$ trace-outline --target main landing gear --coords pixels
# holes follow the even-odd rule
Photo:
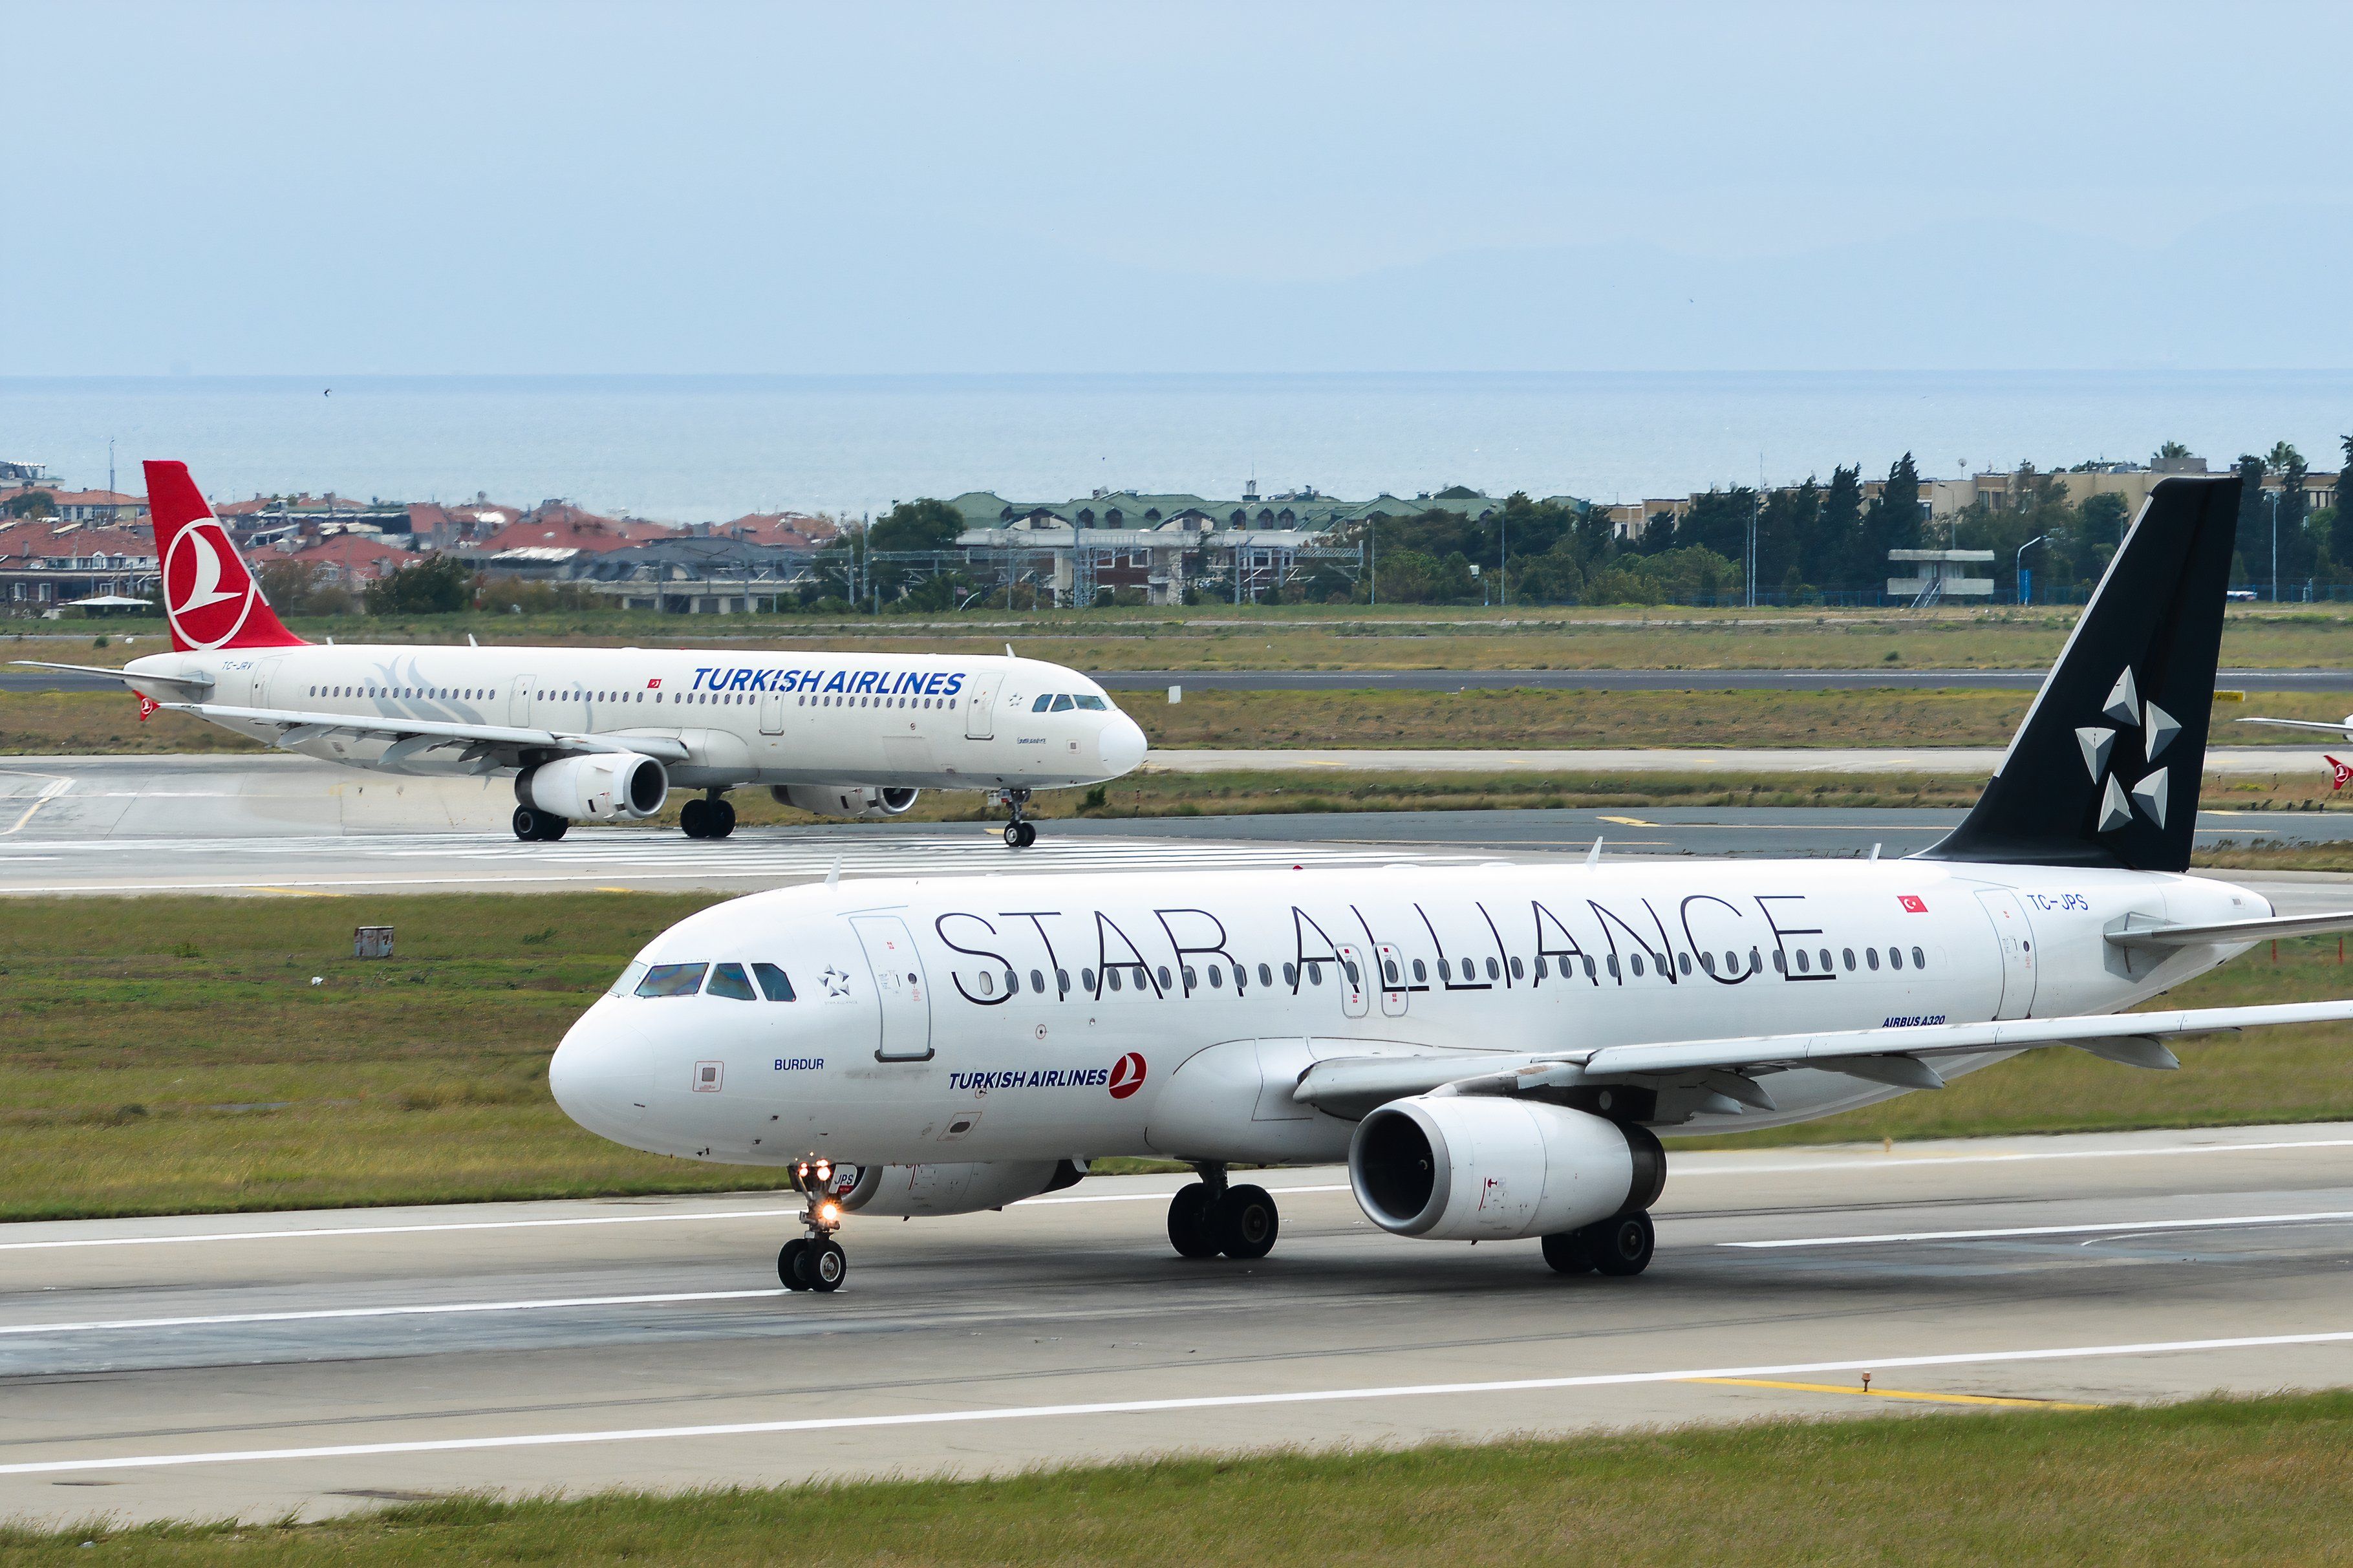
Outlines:
[[[1009,811],[1010,818],[1004,830],[1004,840],[1008,847],[1019,849],[1031,846],[1037,839],[1037,826],[1026,819],[1025,811],[1033,793],[1029,787],[998,791],[998,795]]]
[[[736,808],[716,789],[708,792],[705,797],[688,800],[681,809],[681,826],[685,835],[691,838],[721,839],[731,836],[736,823]]]
[[[569,828],[568,818],[525,805],[519,805],[512,817],[512,826],[515,837],[522,841],[552,841],[563,838]]]
[[[1271,1251],[1279,1235],[1279,1213],[1272,1196],[1256,1184],[1229,1185],[1223,1166],[1206,1164],[1196,1167],[1203,1179],[1181,1189],[1171,1200],[1167,1220],[1168,1237],[1178,1255],[1189,1258],[1204,1258],[1221,1255],[1244,1261],[1262,1258]]]
[[[834,1172],[829,1161],[818,1160],[795,1166],[793,1186],[807,1197],[802,1221],[807,1236],[787,1242],[780,1251],[777,1267],[781,1283],[789,1290],[829,1293],[839,1289],[847,1277],[847,1255],[832,1235],[841,1226],[841,1208],[827,1191]]]
[[[1573,1230],[1543,1237],[1542,1249],[1545,1261],[1556,1271],[1568,1275],[1595,1272],[1612,1277],[1631,1277],[1642,1273],[1651,1263],[1655,1246],[1654,1226],[1648,1212],[1637,1210]]]

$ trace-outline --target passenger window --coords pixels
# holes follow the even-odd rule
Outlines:
[[[634,991],[649,966],[640,961],[633,961],[622,973],[608,991],[608,994],[618,996],[628,994]]]
[[[1832,972],[1832,960],[1831,952],[1827,948],[1820,951],[1819,956],[1820,970],[1826,973]]]
[[[1307,967],[1307,973],[1311,985],[1320,986],[1322,983],[1322,970],[1320,963],[1311,963]]]
[[[1801,949],[1796,951],[1796,961],[1799,971],[1802,973],[1810,972],[1810,959],[1806,951]]]
[[[1540,955],[1535,964],[1535,977],[1539,981],[1549,977],[1548,961],[1545,956]],[[1520,965],[1519,960],[1515,958],[1513,963],[1515,975],[1519,973]]]
[[[1855,955],[1852,949],[1844,949],[1842,952],[1843,963],[1846,970],[1851,973],[1854,971],[1856,967]]]
[[[1045,992],[1046,986],[1042,972],[1033,969],[1030,975],[1031,988],[1034,993],[1041,994]]]
[[[1198,980],[1197,973],[1190,966],[1181,966],[1181,973],[1185,988],[1188,992],[1198,987]]]
[[[1106,970],[1106,976],[1110,988],[1113,991],[1120,991],[1123,987],[1122,972],[1116,968]]]
[[[1613,953],[1608,956],[1606,963],[1609,974],[1613,981],[1622,980],[1619,958]]]
[[[1637,977],[1642,977],[1645,973],[1645,968],[1643,957],[1639,953],[1630,956],[1630,963],[1632,973]]]
[[[1232,970],[1234,985],[1238,994],[1246,989],[1247,974],[1247,967],[1236,963]]]
[[[729,999],[750,1001],[757,999],[742,964],[733,963],[719,963],[712,973],[706,994]]]
[[[1412,961],[1412,967],[1415,982],[1420,984],[1427,984],[1427,970],[1424,961],[1417,960]]]
[[[1868,968],[1874,973],[1881,968],[1881,963],[1878,952],[1874,949],[1866,949],[1864,954]]]
[[[1453,978],[1450,961],[1441,956],[1438,961],[1438,971],[1441,980],[1449,982]]]
[[[1071,983],[1067,969],[1057,968],[1056,974],[1058,992],[1062,994],[1067,994],[1071,988]]]
[[[1713,954],[1704,952],[1701,956],[1701,966],[1706,973],[1712,976],[1716,973],[1716,963]]]
[[[654,964],[646,972],[635,993],[639,997],[692,996],[699,990],[708,967],[706,963]]]
[[[1386,982],[1393,988],[1399,981],[1398,966],[1394,960],[1383,960],[1383,967]]]
[[[1170,970],[1166,966],[1160,966],[1156,973],[1160,988],[1165,992],[1170,987],[1172,979]]]
[[[1583,955],[1583,966],[1586,977],[1590,981],[1598,982],[1595,962],[1591,955]],[[1612,973],[1616,973],[1613,967]]]
[[[1053,700],[1050,694],[1039,696],[1032,704],[1032,712],[1044,712],[1049,710]]]
[[[1903,967],[1903,957],[1901,949],[1891,947],[1889,953],[1890,962],[1893,968],[1900,971]]]
[[[1082,710],[1107,710],[1108,705],[1104,699],[1097,696],[1081,695],[1076,700],[1076,706]]]
[[[1076,706],[1069,695],[1059,695],[1054,698],[1052,710],[1058,712],[1071,710]]]
[[[1296,964],[1287,963],[1282,968],[1283,983],[1296,991],[1299,983],[1299,973]]]
[[[1210,985],[1214,988],[1221,988],[1223,984],[1223,966],[1214,963],[1209,965],[1208,971]]]
[[[1357,966],[1354,961],[1344,961],[1343,967],[1350,984],[1355,985],[1360,983]]]
[[[1676,954],[1677,965],[1683,975],[1689,976],[1693,971],[1692,958],[1688,952]]]
[[[1912,959],[1915,968],[1925,970],[1925,954],[1922,947],[1915,946],[1911,951]]]
[[[752,971],[767,1000],[774,1002],[791,1002],[797,999],[787,974],[779,966],[767,963],[754,963]]]
[[[1258,965],[1258,979],[1261,985],[1269,986],[1272,985],[1272,977],[1269,964],[1262,963]]]
[[[1095,973],[1090,968],[1082,968],[1081,976],[1083,988],[1091,992],[1096,991]]]

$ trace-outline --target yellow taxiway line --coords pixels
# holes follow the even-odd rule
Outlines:
[[[1682,1380],[1689,1383],[1843,1394],[1908,1401],[1977,1405],[2067,1410],[2094,1410],[2105,1406],[2042,1399],[1950,1394],[1731,1377],[1703,1377]]]

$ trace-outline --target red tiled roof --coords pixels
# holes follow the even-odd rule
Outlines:
[[[501,529],[476,542],[475,549],[485,552],[519,548],[574,548],[600,552],[674,536],[674,531],[663,525],[638,521],[599,517],[569,508],[534,514]]]
[[[797,512],[785,511],[775,513],[752,513],[713,527],[712,535],[784,547],[809,547],[838,536],[838,528],[828,520]]]
[[[416,559],[412,553],[363,534],[342,533],[307,542],[292,552],[273,552],[270,557],[308,564],[334,564],[352,576],[382,577]]]

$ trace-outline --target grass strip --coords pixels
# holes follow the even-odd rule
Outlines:
[[[1938,1418],[1780,1419],[1713,1427],[1378,1451],[1179,1458],[961,1481],[900,1479],[659,1496],[620,1492],[572,1500],[457,1497],[320,1523],[0,1531],[0,1565],[61,1563],[399,1565],[491,1561],[651,1564],[1136,1564],[1262,1563],[1426,1568],[1430,1563],[1670,1564],[2276,1563],[2347,1562],[2353,1505],[2353,1394],[2335,1392],[2135,1408],[1940,1415]]]
[[[576,1128],[547,1098],[545,1063],[561,1034],[646,940],[719,894],[378,895],[334,900],[179,898],[0,901],[0,987],[10,1018],[0,1042],[0,1220],[773,1188],[776,1178],[762,1170],[664,1159],[623,1149]],[[2138,1072],[2069,1050],[2041,1051],[1956,1080],[1950,1088],[1736,1142],[1778,1143],[2353,1119],[2353,1059],[2339,1026],[2314,1026],[2185,1042],[2180,1073]],[[2353,993],[2353,975],[2333,937],[2267,945],[2168,994],[2165,1005],[2215,1005],[2325,998]],[[350,957],[353,925],[394,924],[399,956],[382,962]],[[1152,1168],[1122,1160],[1106,1171]]]

